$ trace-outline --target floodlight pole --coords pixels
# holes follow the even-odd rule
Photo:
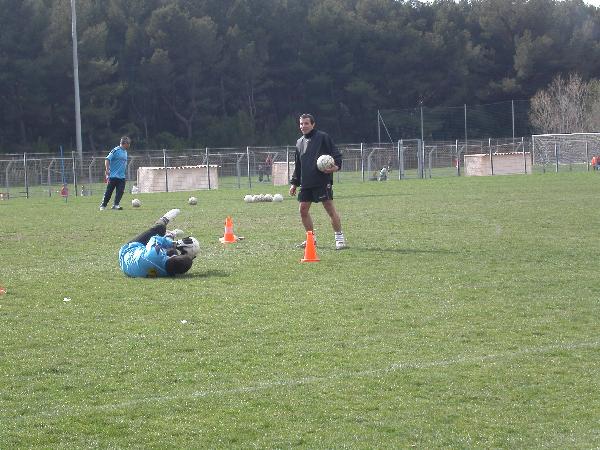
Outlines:
[[[83,161],[82,150],[81,123],[79,81],[78,59],[77,38],[76,13],[75,0],[71,0],[72,24],[72,36],[73,58],[73,73],[74,79],[75,99],[76,141],[77,153],[80,161]]]

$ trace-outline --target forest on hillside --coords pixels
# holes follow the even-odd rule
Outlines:
[[[297,115],[308,111],[316,116],[318,126],[332,134],[337,142],[373,142],[378,138],[376,123],[379,111],[445,108],[461,119],[464,105],[519,104],[526,110],[519,115],[522,126],[529,126],[527,111],[530,99],[560,75],[566,77],[576,73],[584,81],[600,78],[600,10],[579,0],[438,0],[431,2],[385,0],[76,0],[78,66],[84,151],[102,151],[117,144],[118,135],[131,134],[137,148],[193,148],[291,144],[297,139]],[[0,152],[53,151],[60,145],[71,151],[76,145],[71,0],[0,0]],[[497,118],[483,107],[480,119],[492,129]],[[399,118],[393,125],[401,137],[414,138]],[[438,133],[448,138],[452,135],[441,126]]]

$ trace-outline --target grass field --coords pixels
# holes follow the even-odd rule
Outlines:
[[[142,208],[97,212],[100,197],[11,199],[0,203],[0,283],[7,291],[0,298],[0,448],[202,448],[599,448],[600,442],[600,278],[598,274],[600,207],[597,173],[567,173],[542,175],[391,181],[384,183],[344,183],[336,185],[336,200],[350,248],[335,252],[330,225],[320,204],[313,207],[320,263],[300,264],[304,252],[294,246],[304,238],[295,200],[286,195],[283,203],[244,204],[244,190],[198,192],[199,206],[187,206],[188,193],[145,194]],[[188,275],[172,279],[128,279],[119,270],[117,256],[119,246],[174,206],[183,210],[173,224],[198,237],[202,252]],[[227,214],[234,218],[235,232],[246,240],[225,246],[218,242]],[[285,187],[270,190],[286,194]]]

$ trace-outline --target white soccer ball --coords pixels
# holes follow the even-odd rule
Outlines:
[[[264,202],[265,200],[264,194],[258,194],[258,201],[260,202]]]
[[[253,202],[259,202],[261,201],[259,195],[255,195],[257,194],[253,195]]]
[[[253,201],[253,196],[248,194],[244,196],[244,201],[247,203],[252,203]]]
[[[317,168],[321,171],[327,170],[335,165],[335,161],[331,155],[321,155],[317,160]]]
[[[188,199],[189,206],[190,205],[197,205],[198,201],[196,197],[193,196]]]
[[[140,207],[142,203],[141,202],[139,199],[135,198],[136,199],[133,199],[131,203],[132,203],[132,207],[136,207],[134,208]]]
[[[272,202],[273,200],[273,196],[270,194],[265,194],[264,197],[264,201],[267,202]]]
[[[180,240],[176,241],[176,245],[177,249],[184,254],[191,256],[194,259],[198,253],[200,248],[199,241],[195,238],[190,236]]]
[[[282,194],[277,193],[273,195],[273,202],[282,202],[283,200],[283,198]]]

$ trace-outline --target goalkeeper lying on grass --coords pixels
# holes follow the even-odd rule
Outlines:
[[[172,209],[154,223],[152,227],[134,238],[120,248],[119,255],[120,266],[124,273],[131,277],[151,277],[172,276],[185,273],[191,268],[193,261],[199,250],[199,242],[191,236],[176,241],[177,235],[184,233],[180,230],[167,231],[166,225],[179,214],[180,209]]]

